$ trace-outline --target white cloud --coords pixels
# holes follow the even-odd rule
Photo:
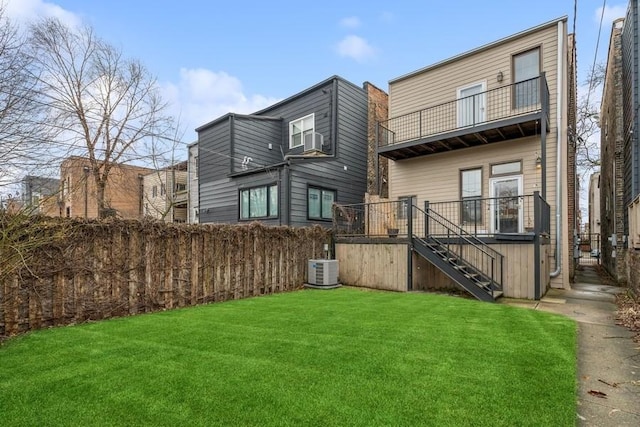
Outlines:
[[[597,8],[594,14],[594,18],[595,22],[599,24],[602,16],[603,28],[607,29],[609,26],[615,19],[625,17],[627,8],[627,6],[623,4],[624,5],[615,5],[611,6],[607,5],[604,9],[604,16],[603,13],[603,8],[601,7]]]
[[[343,27],[352,29],[357,28],[361,26],[361,22],[359,18],[354,16],[352,17],[348,17],[344,18],[340,21],[340,25]]]
[[[59,6],[54,3],[43,0],[8,0],[6,3],[6,9],[8,17],[19,23],[26,23],[43,18],[57,18],[62,22],[70,26],[78,26],[82,21],[79,16]]]
[[[162,86],[164,99],[170,103],[172,112],[175,116],[180,118],[181,126],[185,131],[185,139],[187,143],[196,139],[195,128],[207,123],[229,112],[242,113],[251,113],[266,107],[278,101],[279,99],[256,94],[247,96],[239,79],[223,71],[217,72],[201,68],[191,69],[181,68],[178,83],[167,83]]]
[[[363,62],[374,57],[376,54],[376,50],[364,39],[355,35],[348,35],[337,44],[337,51],[340,56],[351,58],[359,62]]]

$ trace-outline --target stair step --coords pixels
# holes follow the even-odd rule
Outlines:
[[[464,265],[457,265],[453,266],[454,269],[459,270],[461,271],[466,270],[467,267]]]
[[[476,277],[481,276],[477,273],[466,273],[465,276],[466,277],[470,279],[472,279]]]

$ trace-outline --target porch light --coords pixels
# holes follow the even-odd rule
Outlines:
[[[497,82],[500,83],[503,81],[504,77],[503,73],[501,72],[503,71],[499,71],[497,75]]]
[[[536,169],[541,169],[541,163],[542,163],[540,155],[539,156],[536,152],[536,158],[535,162],[536,166]]]

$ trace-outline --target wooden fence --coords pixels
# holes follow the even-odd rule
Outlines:
[[[50,221],[46,233],[51,239],[24,251],[25,262],[10,274],[0,274],[0,337],[13,335],[33,329],[154,311],[293,290],[301,287],[305,280],[307,260],[323,256],[323,247],[330,237],[329,231],[319,227],[304,228],[266,227],[256,223],[238,226],[226,225],[169,225],[161,223],[117,220],[101,221]]]

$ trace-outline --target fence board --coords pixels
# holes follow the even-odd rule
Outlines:
[[[46,219],[51,236],[64,235],[61,239],[43,244],[24,257],[28,263],[10,274],[0,275],[0,338],[51,325],[61,325],[124,315],[130,315],[159,310],[291,290],[301,287],[305,280],[307,259],[321,257],[323,244],[329,239],[329,231],[321,228],[295,229],[284,227],[266,227],[256,223],[244,226],[216,225],[178,225],[126,220],[93,221],[66,219]]]

